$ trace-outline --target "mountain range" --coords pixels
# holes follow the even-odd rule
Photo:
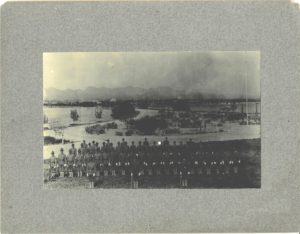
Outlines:
[[[95,87],[88,87],[84,90],[78,89],[77,90],[69,89],[62,90],[55,88],[47,88],[45,91],[45,95],[44,99],[50,101],[82,101],[101,100],[105,100],[114,98],[119,100],[132,99],[160,99],[183,98],[192,98],[196,99],[207,98],[223,98],[223,95],[205,94],[201,93],[198,91],[193,91],[177,90],[170,87],[161,87],[145,89],[145,88],[136,87],[128,86],[129,87],[115,88],[109,88],[103,87],[99,88]]]

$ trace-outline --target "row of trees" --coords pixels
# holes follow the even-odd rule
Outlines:
[[[111,114],[112,118],[124,121],[133,129],[138,131],[144,134],[152,134],[154,133],[156,129],[166,129],[167,127],[167,123],[165,120],[157,118],[158,117],[151,117],[147,116],[137,120],[132,119],[140,113],[134,109],[136,108],[129,102],[117,102],[112,109],[112,113]],[[98,127],[93,126],[86,128],[87,132],[92,134],[97,133],[95,134],[100,134],[105,132],[105,129],[99,125]],[[79,120],[79,115],[76,109],[74,109],[70,111],[70,118],[75,122]]]
[[[135,117],[139,112],[135,110],[135,107],[129,102],[119,102],[112,108],[112,112],[111,116],[115,119],[124,120]],[[79,120],[79,115],[76,109],[72,110],[71,109],[70,115],[71,119],[75,122]],[[96,116],[97,118],[101,118],[101,116]]]
[[[115,104],[112,108],[112,112],[111,116],[115,119],[124,120],[135,117],[139,112],[135,110],[135,106],[130,102],[126,101],[122,101],[115,103]],[[183,100],[176,100],[171,103],[171,106],[174,110],[179,111],[189,111],[189,105],[187,101]],[[79,115],[76,109],[75,110],[71,110],[70,115],[71,118],[74,122],[79,120]],[[149,105],[149,101],[141,101],[139,102],[138,103],[138,107],[141,108],[147,109]]]
[[[112,112],[111,116],[115,119],[126,121],[127,125],[132,129],[136,130],[144,134],[148,135],[152,134],[158,129],[166,129],[167,127],[167,122],[163,119],[157,118],[159,117],[154,117],[146,116],[137,120],[133,119],[139,112],[135,110],[135,107],[129,102],[119,102],[112,108]],[[148,104],[146,103],[139,103],[146,106]]]
[[[147,116],[137,120],[133,119],[134,117],[138,115],[139,111],[136,111],[135,107],[132,103],[127,101],[117,102],[112,108],[112,112],[111,114],[112,118],[124,121],[133,129],[137,130],[145,134],[152,134],[158,129],[166,129],[168,126],[167,121],[163,118],[159,118],[156,116],[153,117]],[[173,102],[173,110],[180,111],[186,111],[187,115],[189,112],[189,106],[186,100],[178,100]],[[244,113],[237,113],[233,112],[227,114],[226,119],[231,120],[238,120],[244,118]],[[79,115],[77,110],[71,110],[70,116],[74,122],[79,119]],[[207,113],[206,116],[213,119],[216,118],[216,119],[220,117],[218,113]],[[234,104],[231,108],[237,108]],[[146,105],[148,103],[142,103]]]

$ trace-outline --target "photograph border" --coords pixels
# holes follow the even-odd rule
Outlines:
[[[299,111],[300,98],[298,86],[299,82],[299,10],[298,5],[285,1],[240,1],[158,2],[14,2],[3,4],[1,11],[1,231],[17,233],[32,232],[169,232],[262,232],[295,231],[299,230],[299,186],[296,180],[299,176],[299,134],[300,130]],[[49,51],[121,51],[207,50],[261,50],[261,132],[262,184],[261,189],[237,189],[155,190],[102,190],[46,191],[42,189],[42,155],[43,142],[42,125],[43,121],[42,108],[42,53]]]

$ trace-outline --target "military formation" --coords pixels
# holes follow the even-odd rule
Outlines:
[[[129,144],[124,138],[114,146],[109,140],[102,143],[102,145],[95,141],[88,143],[84,141],[81,143],[79,148],[75,148],[74,143],[66,154],[62,147],[57,157],[53,151],[49,160],[50,180],[59,177],[81,177],[85,176],[89,178],[93,188],[93,182],[97,177],[114,176],[130,176],[132,188],[138,188],[139,179],[145,176],[177,176],[181,187],[188,187],[188,181],[189,177],[194,175],[205,176],[225,176],[231,174],[238,174],[242,166],[242,162],[238,151],[234,149],[230,149],[225,152],[214,149],[208,145],[201,143],[195,143],[191,139],[186,142],[175,142],[170,143],[167,137],[159,143],[155,141],[151,143],[145,138],[137,143],[133,142]]]

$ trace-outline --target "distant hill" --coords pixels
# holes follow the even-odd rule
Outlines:
[[[54,88],[49,88],[45,90],[46,92],[46,98],[47,100],[66,101],[66,100],[71,101],[85,101],[103,99],[107,99],[116,98],[125,99],[137,96],[141,96],[145,91],[144,89],[131,87],[119,88],[114,89],[106,88],[101,88],[89,87],[84,90],[74,90],[70,89],[62,90]]]
[[[62,90],[54,88],[49,88],[45,90],[45,100],[52,101],[82,101],[101,100],[105,100],[114,98],[119,100],[132,99],[157,99],[186,98],[200,99],[205,98],[212,99],[219,98],[221,99],[225,97],[221,95],[210,94],[208,93],[204,94],[194,90],[194,91],[177,90],[170,87],[161,87],[145,89],[143,88],[128,86],[129,87],[115,88],[109,88],[103,87],[99,88],[93,87],[89,87],[83,90],[74,90],[70,89]],[[230,97],[233,98],[240,98],[238,97]]]
[[[168,87],[161,87],[154,89],[152,88],[146,89],[128,86],[130,87],[114,88],[104,88],[106,87],[99,88],[93,87],[89,87],[84,90],[74,90],[70,89],[62,90],[54,88],[50,88],[46,89],[46,100],[67,101],[65,100],[72,101],[80,101],[97,100],[101,100],[114,98],[119,99],[134,99],[153,98],[162,99],[169,98],[173,98],[177,97],[180,93],[179,92]]]

